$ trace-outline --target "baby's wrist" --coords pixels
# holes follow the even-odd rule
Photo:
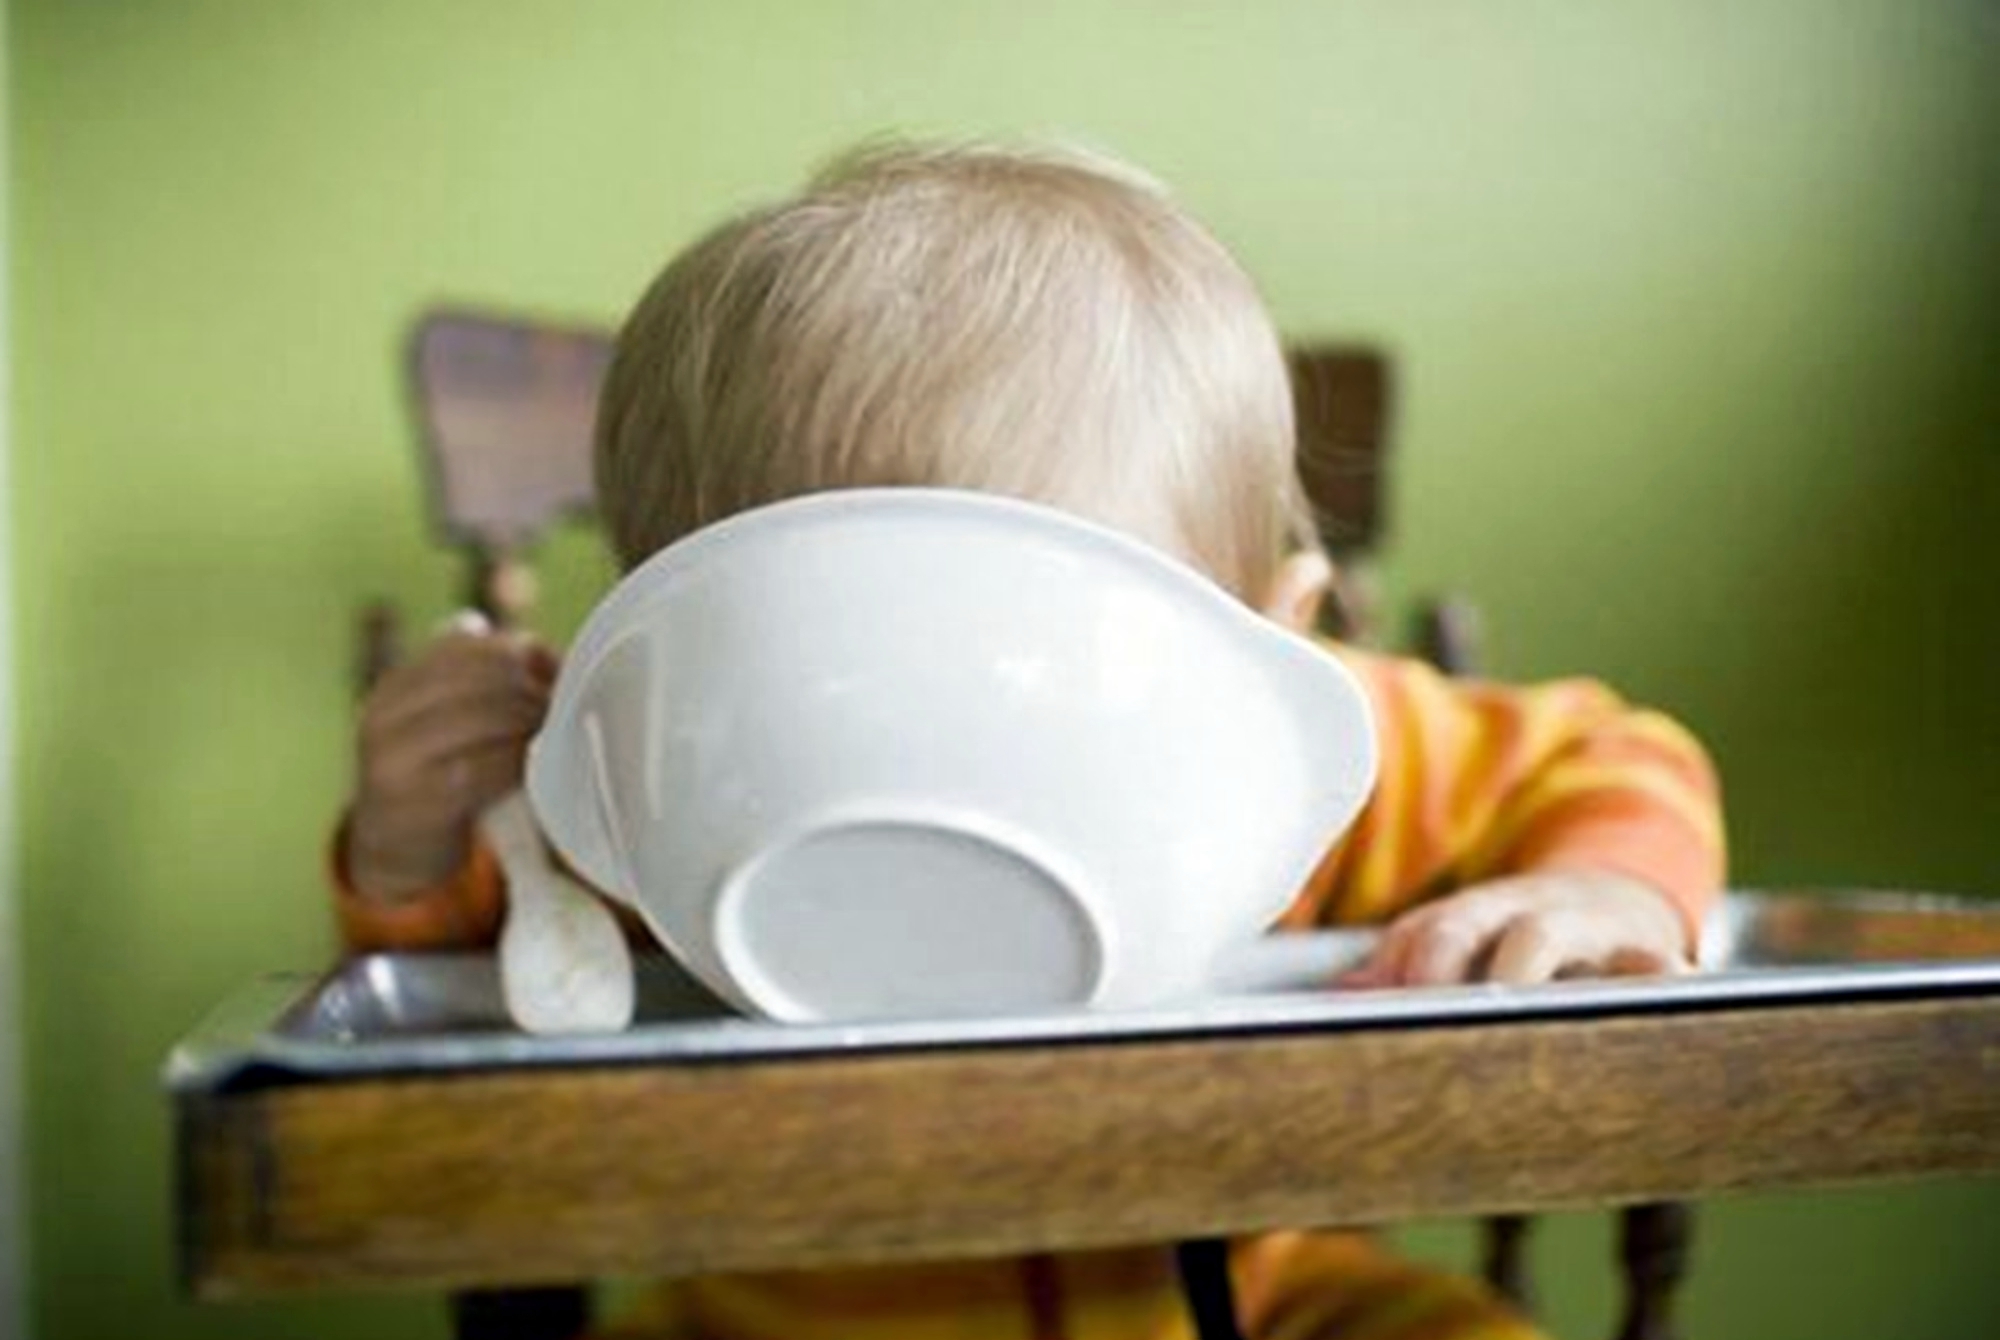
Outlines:
[[[346,831],[345,872],[350,890],[362,897],[387,902],[407,901],[445,882],[465,865],[470,839],[462,824],[441,832],[433,827],[414,828],[382,819],[361,802],[351,807]]]

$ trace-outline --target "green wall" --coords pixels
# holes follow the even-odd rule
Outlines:
[[[11,527],[0,517],[0,1337],[25,1332],[25,1217],[21,1011],[23,1000],[19,952],[18,893],[15,881],[15,772],[12,622]],[[9,275],[0,270],[0,497],[10,496],[7,481],[11,358],[8,335]],[[0,256],[6,256],[7,208],[11,175],[7,165],[11,136],[8,132],[8,68],[0,59]],[[7,11],[0,4],[0,57],[6,52]]]
[[[667,3],[11,3],[15,404],[12,468],[35,1335],[439,1335],[439,1310],[419,1297],[199,1309],[176,1300],[169,1274],[167,1115],[155,1079],[167,1046],[225,991],[263,968],[321,963],[333,952],[316,861],[348,768],[350,615],[366,596],[390,593],[426,620],[444,611],[456,569],[425,536],[396,376],[397,337],[420,305],[445,297],[611,320],[670,251],[728,207],[786,189],[830,149],[873,131],[1069,132],[1158,170],[1241,252],[1291,332],[1379,339],[1402,359],[1407,392],[1392,593],[1459,588],[1483,602],[1506,673],[1593,669],[1682,713],[1715,744],[1731,788],[1740,880],[2000,889],[1994,578],[2000,557],[2000,246],[2000,27],[1972,0],[1439,4],[1075,0]],[[1734,1201],[1704,1216],[1689,1333],[1727,1337],[1959,1336],[2000,1315],[2000,1187],[1965,1185]],[[1571,1334],[1604,1332],[1609,1282],[1600,1218],[1549,1223],[1540,1256],[1556,1323]],[[560,633],[605,569],[580,536],[558,549]],[[1462,1252],[1461,1229],[1416,1232],[1424,1250]]]

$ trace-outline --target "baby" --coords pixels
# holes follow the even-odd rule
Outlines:
[[[987,491],[1037,501],[1121,530],[1178,557],[1284,626],[1310,632],[1331,574],[1311,535],[1294,469],[1292,402],[1279,341],[1254,287],[1222,247],[1141,173],[1094,157],[982,149],[888,148],[837,163],[795,199],[726,223],[669,264],[626,322],[600,404],[596,463],[601,514],[626,568],[708,523],[786,497],[841,487],[923,485]],[[1360,677],[1375,710],[1384,760],[1376,794],[1285,915],[1284,926],[1387,925],[1352,984],[1380,986],[1672,970],[1690,960],[1702,915],[1721,883],[1721,834],[1714,778],[1702,750],[1679,727],[1584,680],[1521,688],[1447,680],[1421,664],[1327,644]],[[472,820],[520,780],[522,751],[545,711],[556,658],[533,642],[454,633],[384,677],[362,712],[358,784],[336,847],[337,907],[353,948],[491,944],[500,916],[501,880]],[[1187,1334],[1168,1251],[1136,1249],[1062,1258],[1036,1271],[1005,1263],[691,1281],[676,1292],[680,1335],[879,1333],[890,1325],[934,1325],[936,1335],[1015,1334],[1054,1305],[1065,1334]],[[1531,1334],[1479,1287],[1399,1263],[1350,1234],[1278,1234],[1241,1244],[1234,1263],[1247,1333],[1396,1335],[1390,1316],[1426,1335]]]

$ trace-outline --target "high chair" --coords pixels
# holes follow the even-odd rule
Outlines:
[[[1262,1228],[1490,1214],[1488,1275],[1521,1298],[1526,1212],[1587,1205],[1626,1207],[1622,1255],[1628,1290],[1622,1340],[1665,1340],[1689,1225],[1673,1197],[1730,1190],[2000,1169],[2000,996],[1972,989],[1772,1011],[1682,1008],[1595,1020],[1525,1017],[1490,1024],[1263,1034],[1218,1045],[1200,1037],[664,1067],[593,1065],[183,1092],[180,1103],[184,1270],[207,1296],[401,1283],[453,1287],[460,1336],[565,1336],[587,1316],[575,1279],[1052,1251],[1127,1242],[1180,1240],[1183,1275],[1204,1337],[1235,1333],[1223,1241]],[[590,507],[589,431],[610,342],[602,332],[444,311],[417,324],[410,363],[439,532],[469,555],[467,601],[506,625],[531,613],[526,553],[547,525]],[[1381,541],[1393,391],[1387,360],[1366,350],[1295,350],[1303,478],[1346,579],[1329,617],[1343,637],[1379,638],[1364,560]],[[1419,641],[1447,669],[1465,669],[1473,655],[1463,606],[1430,606]],[[397,654],[394,612],[379,606],[364,621],[361,678],[370,681]],[[1009,1121],[966,1138],[964,1103],[1006,1100]]]
[[[525,555],[550,524],[589,512],[592,496],[590,446],[597,390],[610,359],[610,337],[599,331],[444,310],[419,320],[410,345],[410,385],[423,439],[435,528],[469,558],[465,601],[503,626],[522,622],[531,611],[533,586]],[[1293,349],[1290,358],[1300,432],[1299,469],[1322,539],[1336,558],[1342,575],[1324,617],[1335,635],[1370,644],[1382,639],[1370,590],[1368,564],[1386,536],[1385,486],[1394,396],[1388,360],[1370,349],[1319,346]],[[1627,1257],[1640,1335],[1682,1271],[1687,1233],[1685,1211],[1669,1205],[1627,1211]],[[1421,610],[1416,637],[1421,651],[1450,673],[1466,672],[1473,666],[1473,620],[1468,606],[1432,601]],[[1220,1243],[1196,1243],[1183,1250],[1184,1270],[1205,1335],[1231,1334],[1228,1282]],[[1486,1274],[1493,1283],[1525,1306],[1531,1302],[1524,1260],[1528,1220],[1514,1215],[1489,1221]],[[367,623],[369,678],[394,654],[394,615],[378,608]],[[528,1299],[462,1298],[460,1317],[504,1303],[517,1329]],[[533,1304],[568,1316],[569,1303],[539,1294]]]

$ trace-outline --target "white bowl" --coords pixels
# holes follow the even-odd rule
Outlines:
[[[1350,674],[1322,650],[1257,616],[1195,571],[1127,537],[1049,509],[983,494],[912,488],[821,493],[736,516],[667,548],[627,576],[589,617],[558,680],[550,715],[529,753],[528,792],[550,840],[580,874],[636,909],[670,950],[714,991],[748,1011],[784,1020],[840,1020],[1149,1004],[1202,991],[1217,955],[1267,928],[1357,812],[1375,778],[1376,745],[1368,705]]]

